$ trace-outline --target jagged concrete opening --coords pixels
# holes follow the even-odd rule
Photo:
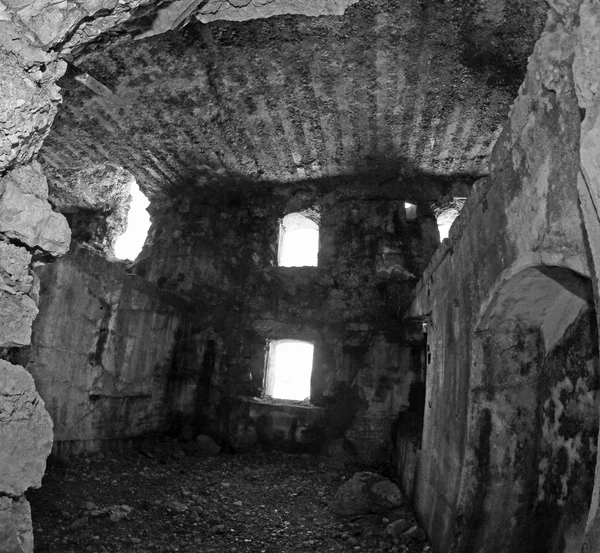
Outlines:
[[[114,250],[115,256],[119,259],[125,259],[133,261],[137,258],[143,247],[151,224],[150,217],[147,209],[150,203],[146,196],[141,192],[137,183],[132,182],[130,189],[131,200],[127,215],[126,227],[122,235],[117,238],[114,244]]]
[[[470,432],[467,456],[467,469],[463,484],[463,500],[469,503],[462,542],[483,553],[517,552],[556,553],[567,551],[580,551],[593,487],[597,448],[599,379],[597,327],[591,282],[573,271],[560,267],[537,266],[524,269],[505,282],[495,293],[480,322],[474,347],[471,381]]]
[[[71,229],[71,238],[73,243],[84,245],[108,257],[113,257],[117,240],[125,233],[128,227],[128,214],[131,210],[132,192],[138,189],[134,176],[120,165],[112,163],[87,164],[84,169],[76,169],[66,177],[53,176],[49,188],[49,200],[56,210],[65,216]]]

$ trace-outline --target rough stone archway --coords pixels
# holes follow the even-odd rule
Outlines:
[[[495,294],[477,327],[473,349],[468,448],[461,504],[468,507],[469,514],[463,511],[464,530],[456,549],[491,553],[506,551],[534,553],[556,553],[581,551],[594,480],[598,426],[598,339],[591,281],[566,268],[537,266],[524,269],[505,282]]]

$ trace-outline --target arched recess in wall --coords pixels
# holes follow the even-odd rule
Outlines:
[[[503,284],[496,292],[476,329],[473,348],[468,439],[454,551],[477,551],[483,553],[555,553],[580,550],[593,488],[598,430],[598,337],[591,281],[564,267],[535,266],[523,269]]]
[[[281,221],[280,225],[278,255],[278,265],[286,267],[307,266],[317,266],[319,242],[319,227],[314,217],[310,218],[302,213],[292,213],[285,216]]]

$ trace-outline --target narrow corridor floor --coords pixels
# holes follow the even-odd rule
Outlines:
[[[32,506],[36,553],[103,553],[126,552],[249,553],[347,552],[351,551],[420,553],[430,551],[430,546],[410,532],[400,538],[387,535],[386,530],[389,523],[401,518],[414,527],[417,523],[410,508],[404,507],[385,515],[367,515],[344,518],[336,515],[327,507],[339,486],[350,477],[356,468],[342,468],[322,457],[274,452],[206,457],[189,456],[172,444],[156,444],[142,449],[74,458],[68,463],[53,463],[49,465],[42,487],[27,494]]]

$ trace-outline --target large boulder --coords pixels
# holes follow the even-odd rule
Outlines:
[[[67,222],[63,215],[53,211],[49,203],[32,194],[23,193],[15,183],[10,182],[0,184],[0,232],[10,239],[17,240],[32,248],[38,248],[52,255],[59,256],[64,255],[69,248],[71,233]]]
[[[0,234],[11,240],[17,241],[31,248],[37,248],[52,255],[59,256],[64,255],[69,247],[71,235],[68,223],[62,214],[55,212],[47,201],[48,193],[48,187],[46,178],[39,163],[33,162],[27,165],[17,168],[0,179]]]
[[[330,504],[330,508],[339,515],[353,515],[371,513],[385,513],[403,504],[404,496],[397,486],[381,475],[371,472],[357,472],[349,480],[340,486],[333,500]]]
[[[51,451],[53,440],[52,421],[44,406],[44,402],[36,391],[33,377],[23,368],[0,359],[0,495],[20,496],[30,487],[39,487],[46,467],[46,460]]]

